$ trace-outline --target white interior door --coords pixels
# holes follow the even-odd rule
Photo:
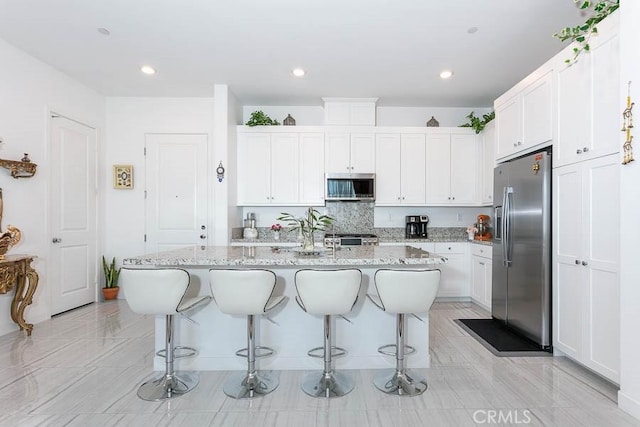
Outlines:
[[[57,314],[94,301],[97,299],[96,213],[97,191],[96,186],[96,133],[94,129],[57,115],[52,115],[50,135],[51,151],[51,260],[51,300],[52,314]]]
[[[209,238],[209,225],[207,221],[207,134],[147,134],[145,142],[146,154],[146,190],[145,219],[146,253],[155,252],[193,245],[206,245]]]

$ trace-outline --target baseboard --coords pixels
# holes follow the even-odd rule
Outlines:
[[[640,420],[640,401],[634,399],[627,395],[620,390],[618,393],[618,404],[619,408],[628,413],[634,417]]]

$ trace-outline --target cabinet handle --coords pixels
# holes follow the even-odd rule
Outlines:
[[[522,143],[523,142],[519,141],[517,143],[518,146],[522,145]]]
[[[455,200],[455,197],[452,197],[452,200]]]
[[[513,146],[516,147],[517,147],[517,143],[514,143]]]
[[[483,265],[484,267],[485,263],[483,262],[479,262],[479,265]]]
[[[580,265],[580,260],[575,260],[575,264],[578,265]]]
[[[589,148],[588,147],[584,147],[583,149],[583,153],[584,151],[585,153],[589,151]]]
[[[449,195],[448,200],[451,200],[451,197]]]
[[[400,197],[398,197],[397,200],[400,200]]]
[[[52,239],[52,243],[61,243],[62,241],[62,239],[60,238],[55,237]]]
[[[576,154],[581,154],[582,152],[582,150],[581,149],[577,149],[576,152]]]
[[[583,261],[580,263],[584,266],[587,266],[589,264],[585,261]]]
[[[405,200],[405,197],[402,197],[402,200]]]

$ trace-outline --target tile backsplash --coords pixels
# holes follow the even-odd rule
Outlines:
[[[337,233],[372,233],[374,226],[374,202],[326,202],[325,213],[335,219],[333,226],[333,231]]]

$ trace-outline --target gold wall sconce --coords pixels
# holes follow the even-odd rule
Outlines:
[[[2,159],[0,157],[0,166],[10,171],[11,176],[14,178],[28,178],[33,176],[36,172],[37,164],[31,162],[29,158],[27,153],[24,153],[24,157],[19,161]]]

